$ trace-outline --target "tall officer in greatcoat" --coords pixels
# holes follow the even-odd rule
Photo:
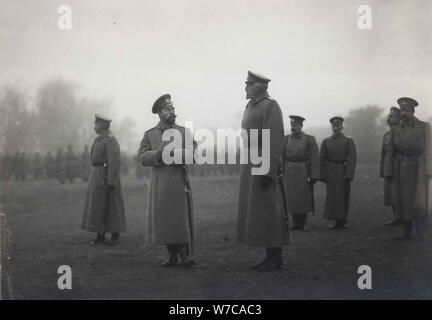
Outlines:
[[[324,139],[321,145],[320,154],[321,179],[326,185],[326,196],[324,213],[324,217],[329,220],[336,220],[331,229],[345,229],[349,210],[351,182],[353,180],[356,166],[356,148],[353,139],[344,135],[342,132],[344,118],[336,116],[330,119],[333,133],[329,138]]]
[[[180,126],[175,123],[176,114],[170,94],[165,94],[155,101],[152,108],[152,113],[158,114],[160,121],[155,127],[145,132],[144,136],[141,142],[138,154],[138,161],[144,166],[153,167],[149,192],[148,221],[148,236],[151,243],[158,245],[165,245],[168,253],[168,258],[161,266],[166,267],[173,267],[180,261],[182,267],[187,268],[196,263],[190,257],[194,236],[194,223],[192,197],[187,164],[191,164],[194,150],[193,139],[190,130]],[[166,155],[166,151],[182,154],[181,159],[175,159],[171,164]],[[162,140],[164,135],[173,135],[175,142]],[[171,143],[177,143],[176,149],[170,149]]]
[[[120,178],[120,147],[116,139],[109,130],[110,124],[112,120],[100,114],[95,114],[95,125],[94,129],[97,136],[91,148],[90,156],[91,160],[91,168],[84,208],[82,225],[82,229],[91,232],[96,232],[97,236],[91,243],[92,245],[105,243],[105,233],[111,233],[111,240],[106,243],[113,245],[118,244],[120,233],[126,232],[126,226],[125,211]]]
[[[429,181],[432,175],[432,154],[431,127],[429,123],[420,120],[414,116],[415,109],[418,105],[417,101],[408,97],[403,97],[397,100],[400,107],[401,115],[401,121],[392,132],[391,144],[390,148],[391,156],[388,160],[388,172],[385,172],[385,176],[393,180],[396,186],[395,191],[396,206],[404,225],[404,235],[398,239],[404,240],[411,239],[412,235],[412,226],[414,221],[417,239],[425,240],[424,229],[428,212],[428,191]]]
[[[314,212],[314,193],[313,191],[314,185],[320,177],[320,170],[319,151],[318,146],[314,137],[310,135],[305,134],[302,130],[304,118],[296,115],[290,115],[291,123],[291,134],[285,137],[283,159],[284,175],[284,179],[286,187],[288,210],[291,213],[294,224],[290,230],[295,230],[306,231],[305,226],[308,212]]]
[[[247,164],[241,164],[240,175],[237,233],[237,239],[238,243],[246,245],[266,248],[266,256],[264,260],[250,269],[258,271],[272,271],[280,268],[282,264],[282,246],[289,244],[289,230],[286,213],[283,208],[285,193],[281,187],[278,177],[282,159],[284,138],[284,128],[282,112],[276,100],[269,96],[267,90],[270,80],[266,77],[249,71],[246,83],[246,99],[250,99],[244,112],[241,127],[246,135],[243,140],[243,145],[249,152]],[[270,129],[269,155],[262,155],[269,161],[269,169],[266,174],[254,175],[252,169],[256,166],[249,160],[254,148],[261,155],[263,148],[263,129]],[[254,140],[250,139],[253,129],[258,130],[258,145],[253,145]]]
[[[392,132],[399,123],[400,121],[400,109],[396,107],[391,107],[390,112],[387,119],[387,123],[389,127],[389,131],[384,134],[382,144],[380,162],[380,177],[384,179],[384,206],[388,207],[392,207],[393,215],[393,220],[386,223],[387,226],[399,226],[402,222],[400,216],[396,207],[395,192],[395,185],[393,180],[389,177],[385,177],[384,174],[389,170],[385,167],[392,160],[388,158],[391,157],[391,153],[389,152],[391,137]]]

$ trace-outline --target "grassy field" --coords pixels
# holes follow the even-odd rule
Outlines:
[[[133,176],[123,178],[128,232],[122,236],[120,245],[113,247],[104,245],[92,247],[88,244],[95,235],[80,230],[81,217],[86,187],[82,182],[60,185],[54,181],[40,182],[11,183],[3,186],[1,201],[5,206],[11,237],[9,272],[14,298],[21,299],[379,299],[432,299],[432,243],[413,241],[401,242],[394,239],[402,233],[401,229],[383,225],[392,215],[389,209],[382,206],[382,181],[377,176],[378,166],[360,165],[352,189],[352,199],[348,230],[336,231],[326,229],[331,223],[322,218],[325,185],[316,184],[316,215],[309,215],[308,232],[291,232],[291,244],[283,250],[285,264],[281,270],[270,273],[249,272],[249,267],[263,258],[263,249],[239,246],[235,241],[238,176],[221,176],[192,179],[197,231],[194,259],[199,263],[188,271],[180,268],[163,269],[158,266],[165,256],[165,248],[146,244],[146,215],[148,180],[136,180]],[[57,285],[57,267],[68,264],[73,269],[72,290],[58,290]],[[373,290],[359,290],[357,286],[357,270],[360,265],[369,265],[372,269]]]

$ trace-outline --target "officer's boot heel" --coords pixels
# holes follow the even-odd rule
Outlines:
[[[161,266],[166,268],[175,266],[178,262],[178,254],[177,250],[176,245],[167,245],[167,250],[169,255],[168,259],[164,262],[163,262]]]
[[[183,268],[188,268],[194,265],[195,265],[195,261],[189,258],[189,254],[188,245],[186,244],[182,246],[179,252],[181,263]]]

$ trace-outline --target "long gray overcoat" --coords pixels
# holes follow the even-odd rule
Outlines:
[[[280,187],[277,180],[277,171],[281,163],[281,159],[283,150],[284,132],[282,113],[278,103],[266,93],[249,101],[243,116],[241,125],[249,134],[251,129],[270,129],[270,155],[269,159],[270,167],[269,171],[265,176],[270,177],[274,180],[267,189],[264,189],[259,175],[252,175],[251,170],[253,166],[250,162],[241,165],[240,175],[237,234],[237,239],[238,243],[253,246],[258,246],[275,247],[285,245],[289,243],[289,233],[284,222],[282,207],[282,195]],[[257,146],[261,150],[261,144]],[[243,143],[247,144],[246,138]]]
[[[318,180],[320,177],[320,167],[318,146],[314,137],[301,132],[299,136],[291,135],[287,135],[285,138],[283,158],[284,176],[289,211],[291,214],[313,212],[314,210],[314,199],[312,179]]]
[[[162,135],[165,130],[170,128],[178,130],[184,143],[187,135],[192,139],[190,131],[182,127],[175,124],[169,127],[160,121],[157,126],[145,132],[144,136],[141,142],[138,154],[139,162],[144,166],[149,166],[153,167],[149,192],[148,218],[148,241],[154,244],[161,245],[183,243],[189,243],[191,240],[191,228],[193,234],[194,226],[193,212],[191,209],[191,214],[192,226],[189,225],[189,217],[187,195],[185,188],[185,178],[189,178],[185,174],[183,165],[179,164],[166,165],[161,160],[159,154],[170,141],[162,141]],[[184,149],[193,150],[193,145],[182,144]]]
[[[98,232],[121,233],[126,231],[126,224],[124,203],[122,193],[122,188],[119,174],[120,172],[120,148],[116,138],[108,132],[98,135],[91,148],[91,160],[92,164],[84,208],[82,225],[82,229],[91,232]]]
[[[324,212],[324,217],[330,220],[347,219],[349,208],[350,198],[351,182],[354,178],[356,163],[356,149],[353,140],[342,133],[339,133],[323,140],[320,151],[321,177],[326,183],[326,196]]]
[[[391,142],[391,155],[388,165],[389,171],[385,173],[386,176],[393,177],[396,186],[395,191],[396,206],[403,220],[411,220],[417,217],[423,218],[427,215],[428,203],[428,191],[429,179],[432,175],[432,161],[431,128],[429,123],[414,118],[412,122],[407,124],[402,123],[397,126],[393,132]]]

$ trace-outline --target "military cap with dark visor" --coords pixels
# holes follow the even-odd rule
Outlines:
[[[112,119],[111,119],[106,116],[99,113],[97,113],[93,116],[95,116],[95,121],[106,122],[110,123],[111,121],[112,123]]]
[[[303,123],[304,120],[305,122],[305,118],[302,117],[297,115],[290,115],[289,117],[291,120],[291,122],[296,122]]]
[[[342,122],[345,120],[341,117],[339,116],[335,116],[333,117],[329,120],[331,124],[332,123],[333,125],[333,122],[338,121]]]
[[[163,108],[167,106],[171,106],[173,105],[170,94],[165,94],[158,98],[154,103],[152,107],[152,113],[156,114],[160,112],[162,109]]]
[[[397,102],[398,103],[400,107],[410,106],[413,107],[417,107],[419,105],[417,101],[411,98],[407,97],[402,97],[398,99]]]
[[[248,71],[248,74],[246,82],[245,82],[246,84],[251,83],[257,82],[266,84],[272,80],[260,74],[252,72],[253,71]]]

